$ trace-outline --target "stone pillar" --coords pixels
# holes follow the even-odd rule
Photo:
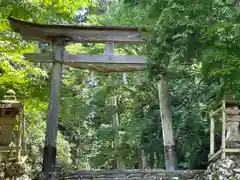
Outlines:
[[[239,148],[240,146],[240,142],[239,125],[240,119],[239,110],[238,106],[232,106],[234,107],[230,107],[226,108],[226,116],[227,114],[226,123],[227,130],[226,139],[226,148]]]

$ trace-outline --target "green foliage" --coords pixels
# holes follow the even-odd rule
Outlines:
[[[39,99],[35,98],[34,99],[26,100],[24,101],[25,109],[25,117],[27,121],[27,131],[26,142],[28,146],[28,154],[32,160],[35,168],[34,171],[41,172],[41,166],[43,154],[44,141],[45,137],[46,122],[45,118],[46,118],[45,112],[47,108],[47,104],[48,103],[39,101]],[[70,144],[64,138],[61,133],[58,134],[57,147],[58,147],[57,152],[57,160],[58,166],[62,167],[66,167],[65,168],[70,166],[72,161],[71,158],[70,148],[71,148]]]
[[[41,171],[41,166],[43,154],[43,146],[45,137],[46,121],[46,115],[48,100],[48,94],[49,88],[48,84],[49,74],[49,66],[45,65],[33,64],[23,59],[22,54],[28,52],[35,52],[38,45],[34,42],[28,42],[23,40],[19,35],[12,32],[9,26],[7,18],[10,15],[18,19],[40,23],[65,23],[68,21],[73,20],[73,12],[78,9],[85,7],[91,4],[91,2],[87,0],[75,1],[51,1],[47,0],[41,1],[36,0],[30,1],[17,1],[7,0],[9,1],[0,0],[0,27],[1,31],[0,46],[0,97],[2,98],[8,89],[13,89],[16,93],[18,99],[24,102],[25,106],[25,113],[27,124],[26,140],[27,144],[27,151],[30,158],[35,167],[34,171]],[[57,143],[57,149],[58,153],[57,162],[59,167],[68,167],[72,166],[71,145],[59,131]],[[72,90],[68,85],[67,92],[68,90],[67,96]]]
[[[239,56],[237,51],[239,42],[238,41],[239,8],[233,3],[224,3],[220,1],[197,1],[193,0],[185,1],[143,1],[127,0],[117,6],[113,13],[110,11],[111,16],[107,14],[93,19],[102,22],[102,24],[112,24],[145,26],[151,33],[150,39],[144,52],[148,55],[148,66],[150,79],[158,80],[161,75],[167,75],[170,80],[170,92],[172,99],[173,118],[176,135],[176,140],[178,147],[179,164],[184,167],[193,168],[200,168],[207,164],[207,151],[209,144],[205,143],[207,141],[209,132],[209,125],[207,119],[207,112],[213,103],[215,103],[222,99],[223,95],[224,89],[230,89],[237,98],[239,85],[237,76],[239,69],[238,62]],[[144,119],[143,123],[136,123],[132,126],[137,130],[130,136],[133,141],[140,143],[149,156],[153,156],[151,152],[147,150],[148,144],[150,150],[154,150],[154,143],[159,145],[156,149],[162,149],[162,144],[158,142],[150,141],[154,138],[153,134],[159,133],[157,138],[162,139],[161,134],[159,129],[153,128],[146,122],[151,122],[154,127],[159,127],[159,122],[154,114],[158,112],[158,106],[153,105],[154,99],[152,99],[147,106],[154,107],[153,110],[147,109],[150,116],[142,115],[139,119]],[[140,124],[146,124],[147,130],[145,138],[148,143],[144,143],[140,139],[141,135],[145,130],[140,128]],[[144,97],[148,95],[147,91],[143,91],[142,87],[137,87],[134,95],[140,94]],[[137,118],[132,112],[128,112],[130,108],[128,107],[123,114],[127,113],[131,123]],[[148,83],[147,87],[154,87],[154,84]],[[142,99],[136,103],[140,104],[145,101]],[[142,108],[136,108],[137,112],[142,111]],[[220,79],[224,79],[224,84],[220,83]],[[130,97],[129,101],[134,101],[134,97]],[[202,157],[200,161],[197,162],[198,157]],[[157,99],[155,89],[155,95],[153,98]]]
[[[207,0],[201,1],[192,0],[182,1],[126,0],[109,4],[105,1],[98,2],[101,6],[93,7],[90,1],[59,1],[39,0],[26,1],[0,0],[0,27],[2,35],[0,39],[0,94],[2,98],[7,89],[13,89],[20,100],[25,103],[25,112],[28,128],[26,138],[29,153],[36,165],[36,170],[41,171],[42,149],[45,136],[47,106],[48,102],[50,65],[30,63],[22,58],[23,53],[36,51],[37,43],[23,41],[19,36],[11,31],[6,18],[12,13],[13,17],[29,21],[41,23],[66,23],[73,20],[73,11],[90,5],[93,10],[88,14],[86,25],[114,25],[146,27],[150,33],[150,41],[146,42],[146,46],[115,45],[117,54],[139,55],[144,54],[148,56],[148,72],[127,73],[127,84],[123,83],[122,74],[113,73],[111,83],[106,74],[94,73],[94,80],[88,70],[78,70],[64,66],[61,94],[61,108],[58,139],[58,167],[83,169],[92,168],[112,168],[112,162],[116,156],[119,156],[127,168],[132,168],[138,160],[140,150],[144,151],[148,165],[152,168],[162,168],[164,164],[162,133],[157,90],[155,82],[162,75],[168,76],[174,127],[179,162],[179,166],[183,168],[205,168],[207,160],[209,146],[208,141],[209,127],[207,113],[211,105],[221,100],[225,89],[231,89],[234,96],[239,97],[239,8],[233,4]],[[69,53],[92,54],[104,54],[104,44],[70,44],[66,48]],[[116,129],[112,127],[112,115],[115,111],[119,113],[120,126]],[[106,100],[116,94],[118,98],[118,108],[110,107]],[[113,147],[117,132],[120,137],[120,144],[117,148]],[[43,51],[51,51],[50,47],[46,45],[39,48]],[[104,14],[95,13],[94,8],[104,10]],[[91,86],[91,81],[97,81],[99,86]]]

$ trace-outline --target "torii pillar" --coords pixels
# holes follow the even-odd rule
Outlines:
[[[55,171],[56,161],[56,157],[57,151],[56,147],[57,139],[58,125],[58,121],[60,109],[60,94],[62,75],[62,66],[63,57],[65,46],[64,40],[60,40],[54,43],[54,57],[52,65],[51,75],[50,86],[50,95],[48,109],[48,117],[46,133],[44,148],[43,167],[42,171],[45,177],[49,175],[49,173],[51,173]]]

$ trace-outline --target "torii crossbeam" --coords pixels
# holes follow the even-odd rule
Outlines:
[[[38,53],[32,54],[25,54],[25,59],[36,62],[45,62],[52,63],[52,67],[50,87],[50,96],[48,110],[48,118],[44,149],[43,172],[45,176],[55,171],[56,159],[56,142],[58,127],[58,120],[60,108],[60,92],[62,73],[62,68],[63,64],[69,66],[82,69],[88,69],[103,72],[119,72],[138,71],[146,68],[146,62],[145,57],[139,56],[114,56],[114,43],[130,44],[143,43],[142,35],[143,29],[132,27],[117,27],[95,26],[58,25],[49,25],[26,22],[9,17],[8,19],[13,30],[21,35],[26,40],[31,40],[52,43],[54,46],[54,53],[50,54],[42,54]],[[69,43],[79,43],[106,43],[106,55],[76,55],[65,53],[65,46]]]

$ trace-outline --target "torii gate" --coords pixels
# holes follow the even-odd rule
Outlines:
[[[93,26],[55,25],[48,25],[31,23],[22,21],[9,17],[8,19],[12,28],[15,32],[20,33],[25,40],[32,40],[52,43],[54,46],[54,52],[42,54],[37,53],[29,54],[25,54],[25,58],[34,62],[43,62],[52,63],[52,67],[50,87],[50,95],[48,111],[48,118],[43,161],[43,172],[45,176],[54,171],[56,162],[56,142],[58,127],[58,119],[60,107],[60,92],[62,73],[62,68],[63,64],[74,68],[85,69],[102,72],[119,72],[140,71],[146,69],[146,58],[143,56],[114,56],[114,43],[130,44],[143,43],[142,34],[145,30],[132,27],[115,27]],[[174,148],[175,146],[172,128],[172,120],[163,120],[162,123],[165,160],[165,165],[167,170],[174,170],[176,166],[175,152]],[[106,55],[84,55],[68,54],[65,50],[65,46],[69,43],[106,43]],[[161,92],[166,91],[166,81],[158,81],[159,102],[164,101],[160,104],[167,107],[168,102],[166,102],[162,96]],[[112,101],[112,105],[116,107],[116,100]]]
[[[48,111],[48,118],[45,142],[43,162],[43,172],[45,176],[54,171],[56,162],[56,143],[58,127],[58,120],[60,108],[60,92],[62,73],[62,66],[63,64],[71,67],[83,69],[88,69],[101,72],[124,72],[145,70],[146,66],[146,59],[142,56],[114,56],[114,43],[130,44],[143,43],[143,39],[141,37],[141,33],[143,30],[131,27],[120,27],[86,26],[62,25],[47,25],[31,23],[22,21],[9,17],[10,24],[13,30],[18,33],[26,40],[32,40],[51,43],[54,45],[54,53],[48,53],[42,54],[38,53],[28,54],[24,55],[26,59],[35,62],[43,62],[52,63],[52,67],[50,87],[50,95]],[[106,55],[86,55],[68,54],[65,50],[65,46],[69,43],[78,43],[76,42],[85,43],[106,43]]]

